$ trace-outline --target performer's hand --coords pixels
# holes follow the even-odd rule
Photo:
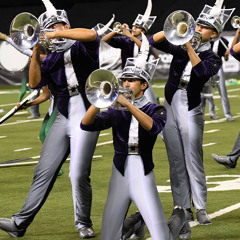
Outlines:
[[[229,59],[230,49],[227,49],[224,56],[225,61],[228,61]]]
[[[51,31],[49,32],[44,32],[45,36],[49,39],[51,39],[55,38],[56,31]]]
[[[117,98],[117,102],[123,106],[125,106],[130,103],[122,94],[119,94]]]
[[[17,103],[16,106],[18,108],[15,108],[19,110],[28,109],[26,108],[30,107],[30,103],[26,103],[22,105],[19,104],[21,103]]]
[[[129,30],[129,25],[125,23],[121,25],[123,26],[122,27],[120,32],[125,36],[128,37],[130,37],[131,34]]]
[[[6,41],[7,37],[8,39],[7,35],[0,32],[0,39]]]

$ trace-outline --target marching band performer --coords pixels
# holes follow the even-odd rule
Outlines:
[[[170,177],[174,206],[180,206],[186,209],[185,213],[188,220],[193,220],[193,213],[191,209],[191,197],[196,211],[196,216],[200,224],[211,224],[211,220],[208,215],[206,210],[207,204],[207,190],[205,174],[203,162],[203,151],[202,147],[204,122],[203,114],[200,105],[201,100],[200,95],[202,88],[209,78],[217,73],[222,64],[221,59],[210,50],[211,46],[210,41],[218,36],[226,22],[235,9],[221,9],[223,1],[217,0],[214,7],[205,5],[196,22],[197,24],[195,31],[202,36],[202,42],[198,49],[194,50],[190,42],[185,43],[185,49],[181,46],[177,46],[172,44],[165,39],[165,35],[163,31],[158,32],[151,37],[149,41],[152,46],[164,52],[172,54],[173,58],[171,63],[168,80],[165,87],[165,107],[167,111],[168,119],[164,129],[163,134],[170,166]],[[190,235],[188,231],[178,237],[181,239],[189,239]],[[220,22],[220,15],[222,15],[223,22]]]
[[[123,83],[123,87],[132,89],[135,99],[133,104],[129,101],[121,94],[118,95],[117,102],[126,107],[127,111],[115,109],[113,106],[98,115],[98,108],[93,105],[89,108],[81,123],[81,128],[87,131],[97,131],[106,129],[112,127],[115,153],[113,161],[112,174],[110,181],[107,201],[103,212],[101,240],[117,240],[122,239],[122,231],[123,221],[125,217],[131,201],[135,203],[139,210],[149,230],[153,240],[162,239],[176,239],[181,228],[185,221],[185,215],[183,209],[177,208],[169,223],[170,227],[168,226],[155,184],[155,177],[153,171],[152,150],[158,134],[163,129],[166,122],[165,107],[156,104],[150,103],[144,95],[146,89],[156,67],[156,62],[146,62],[147,55],[144,51],[140,51],[138,58],[128,58],[124,69],[120,78]],[[141,50],[143,50],[144,42],[148,42],[144,34]],[[170,224],[174,222],[174,226]]]
[[[238,159],[240,155],[240,131],[237,138],[237,139],[231,152],[229,153],[225,156],[220,156],[213,153],[212,154],[213,159],[220,164],[222,164],[227,168],[235,168],[237,164]],[[236,60],[240,61],[240,41],[239,43],[240,35],[240,27],[239,29],[238,27],[236,32],[231,46],[230,53]]]
[[[54,31],[45,33],[48,39],[52,39],[52,43],[56,43],[56,50],[50,53],[41,63],[39,52],[40,46],[36,45],[33,50],[29,73],[29,79],[30,87],[37,88],[51,84],[57,97],[56,102],[58,110],[57,116],[44,142],[40,158],[35,170],[32,184],[24,204],[20,212],[13,215],[11,219],[0,218],[0,228],[13,237],[22,237],[38,212],[44,203],[53,186],[59,171],[71,148],[70,172],[69,175],[71,181],[74,207],[75,225],[79,233],[80,238],[90,238],[95,236],[90,217],[92,198],[92,192],[90,182],[91,162],[97,141],[99,132],[86,132],[81,130],[79,126],[81,120],[90,104],[86,99],[85,90],[85,82],[90,73],[99,67],[99,38],[94,30],[90,30],[81,28],[75,29],[70,29],[70,24],[65,10],[56,10],[54,6],[47,0],[43,0],[47,11],[42,14],[39,18],[39,22],[44,29],[53,29]]]
[[[141,46],[141,33],[145,34],[151,27],[156,20],[156,16],[150,16],[152,8],[152,1],[148,0],[148,4],[144,14],[138,14],[138,15],[132,25],[132,30],[129,29],[129,24],[125,23],[120,26],[119,27],[118,31],[113,31],[104,36],[103,40],[111,46],[115,48],[120,48],[121,52],[122,68],[124,68],[127,58],[132,57],[137,57],[138,53]],[[149,83],[149,86],[145,93],[145,94],[149,101],[154,102],[152,103],[157,103],[157,101],[152,88],[151,83]],[[158,56],[150,46],[149,56],[151,53],[157,60]],[[124,35],[116,38],[115,36],[117,33]]]

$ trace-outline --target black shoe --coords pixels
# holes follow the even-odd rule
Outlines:
[[[175,206],[173,212],[171,216],[168,220],[167,223],[173,239],[177,239],[177,236],[178,238],[180,232],[184,225],[187,221],[186,220],[185,214],[183,208]]]
[[[122,239],[126,239],[130,237],[131,240],[136,239],[140,239],[144,238],[146,231],[145,223],[139,211],[135,213],[125,219],[124,222],[122,232]]]
[[[216,154],[212,154],[213,159],[220,164],[222,164],[227,168],[235,168],[237,164],[237,162],[233,160],[228,156],[217,156]]]
[[[189,222],[190,221],[194,221],[194,218],[193,213],[191,209],[192,208],[187,208],[189,209],[184,209],[185,215],[186,216],[186,220]]]
[[[186,240],[190,239],[191,235],[191,228],[188,222],[186,222],[182,228],[179,234],[178,238],[181,240]]]
[[[15,238],[22,237],[23,237],[26,231],[26,229],[18,229],[13,219],[4,218],[0,218],[0,229],[6,232],[11,236]]]
[[[197,209],[197,214],[196,212],[197,219],[200,225],[207,225],[212,223],[210,218],[207,213],[206,209]]]
[[[144,221],[143,222],[142,220],[141,225],[137,231],[136,229],[136,232],[131,235],[130,240],[134,240],[143,239],[146,233],[146,225]]]

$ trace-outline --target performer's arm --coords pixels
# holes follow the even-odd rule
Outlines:
[[[150,131],[152,129],[153,123],[153,119],[139,109],[137,108],[130,102],[121,94],[120,93],[117,99],[117,100],[121,105],[126,107],[138,121],[139,123],[145,130]]]
[[[94,121],[97,114],[99,110],[99,109],[92,105],[88,108],[88,109],[85,115],[82,120],[82,124],[85,125],[91,125]]]
[[[29,102],[23,105],[22,108],[23,109],[25,109],[32,106],[40,104],[48,100],[49,99],[51,94],[47,86],[43,86],[42,88],[43,92],[42,94],[31,102]],[[20,105],[18,102],[17,106],[20,107]]]
[[[240,41],[239,43],[240,35],[240,30],[239,28],[236,32],[235,36],[232,43],[232,47],[234,51],[235,52],[239,54],[240,54]]]
[[[48,39],[57,38],[66,38],[79,41],[94,41],[97,39],[97,35],[96,31],[88,29],[82,28],[74,28],[76,29],[71,29],[61,30],[50,32],[45,32],[45,34]]]
[[[164,39],[165,41],[165,38],[164,31],[161,31],[153,35],[153,40],[157,43],[159,43],[163,41]]]
[[[36,44],[33,49],[33,53],[30,64],[29,71],[29,84],[30,88],[34,88],[35,87],[40,83],[41,79],[41,66],[40,49],[40,45],[38,44]]]
[[[196,66],[200,61],[201,63],[201,60],[192,47],[190,42],[187,42],[185,45],[186,49],[192,65],[192,67]]]
[[[102,38],[103,41],[107,43],[109,43],[110,42],[112,37],[113,37],[118,33],[114,31],[113,31],[109,33]]]

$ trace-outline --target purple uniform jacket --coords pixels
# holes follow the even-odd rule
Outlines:
[[[46,85],[50,85],[53,90],[56,97],[58,111],[62,114],[67,118],[68,116],[68,106],[70,95],[69,97],[68,86],[67,81],[65,73],[64,60],[64,52],[53,52],[45,58],[42,63],[41,68],[41,82],[34,88],[39,88]],[[71,57],[74,70],[79,84],[78,89],[82,96],[85,104],[86,109],[90,106],[85,93],[85,84],[88,77],[93,71],[99,68],[99,46],[100,42],[99,37],[94,41],[90,42],[86,42],[76,41],[71,48]]]
[[[133,57],[134,53],[134,46],[135,42],[128,38],[122,36],[120,37],[114,37],[110,39],[109,45],[115,48],[120,48],[121,50],[122,70],[124,68],[127,58]],[[149,54],[151,54],[152,50],[152,48],[150,48]]]
[[[89,131],[98,131],[106,129],[112,127],[113,140],[114,148],[115,152],[113,161],[116,167],[121,174],[124,175],[124,169],[125,161],[127,157],[128,153],[128,147],[129,131],[131,120],[132,114],[128,111],[124,111],[116,110],[113,106],[107,110],[97,115],[93,124],[89,125],[83,125],[81,122],[81,129]],[[143,161],[146,176],[154,167],[152,156],[152,150],[157,137],[158,133],[160,133],[164,127],[166,122],[166,116],[165,107],[151,103],[148,103],[140,109],[153,119],[153,126],[151,130],[147,131],[142,128],[139,123],[139,141],[138,145],[140,150],[140,154]]]
[[[236,59],[239,61],[240,61],[240,54],[235,52],[234,51],[232,47],[230,50],[230,54]]]
[[[196,107],[200,104],[201,100],[200,94],[202,89],[204,85],[209,79],[211,77],[217,73],[221,66],[222,62],[220,58],[210,50],[205,50],[207,51],[200,52],[198,56],[199,56],[202,61],[192,68],[190,79],[187,89],[188,102],[189,106],[189,110],[190,110]],[[153,36],[148,40],[152,46],[162,51],[174,55],[170,67],[168,80],[165,87],[165,97],[167,101],[170,105],[173,97],[178,88],[182,74],[189,60],[187,52],[180,46],[176,46],[170,43],[166,40],[160,43],[156,43],[153,39]]]
[[[227,50],[224,46],[220,40],[219,42],[217,51],[217,55],[221,58],[222,56],[223,58]],[[223,37],[220,37],[223,42],[224,42],[226,46],[228,46],[228,42],[229,43],[227,39]],[[211,44],[213,48],[214,42],[215,41],[211,41]]]

